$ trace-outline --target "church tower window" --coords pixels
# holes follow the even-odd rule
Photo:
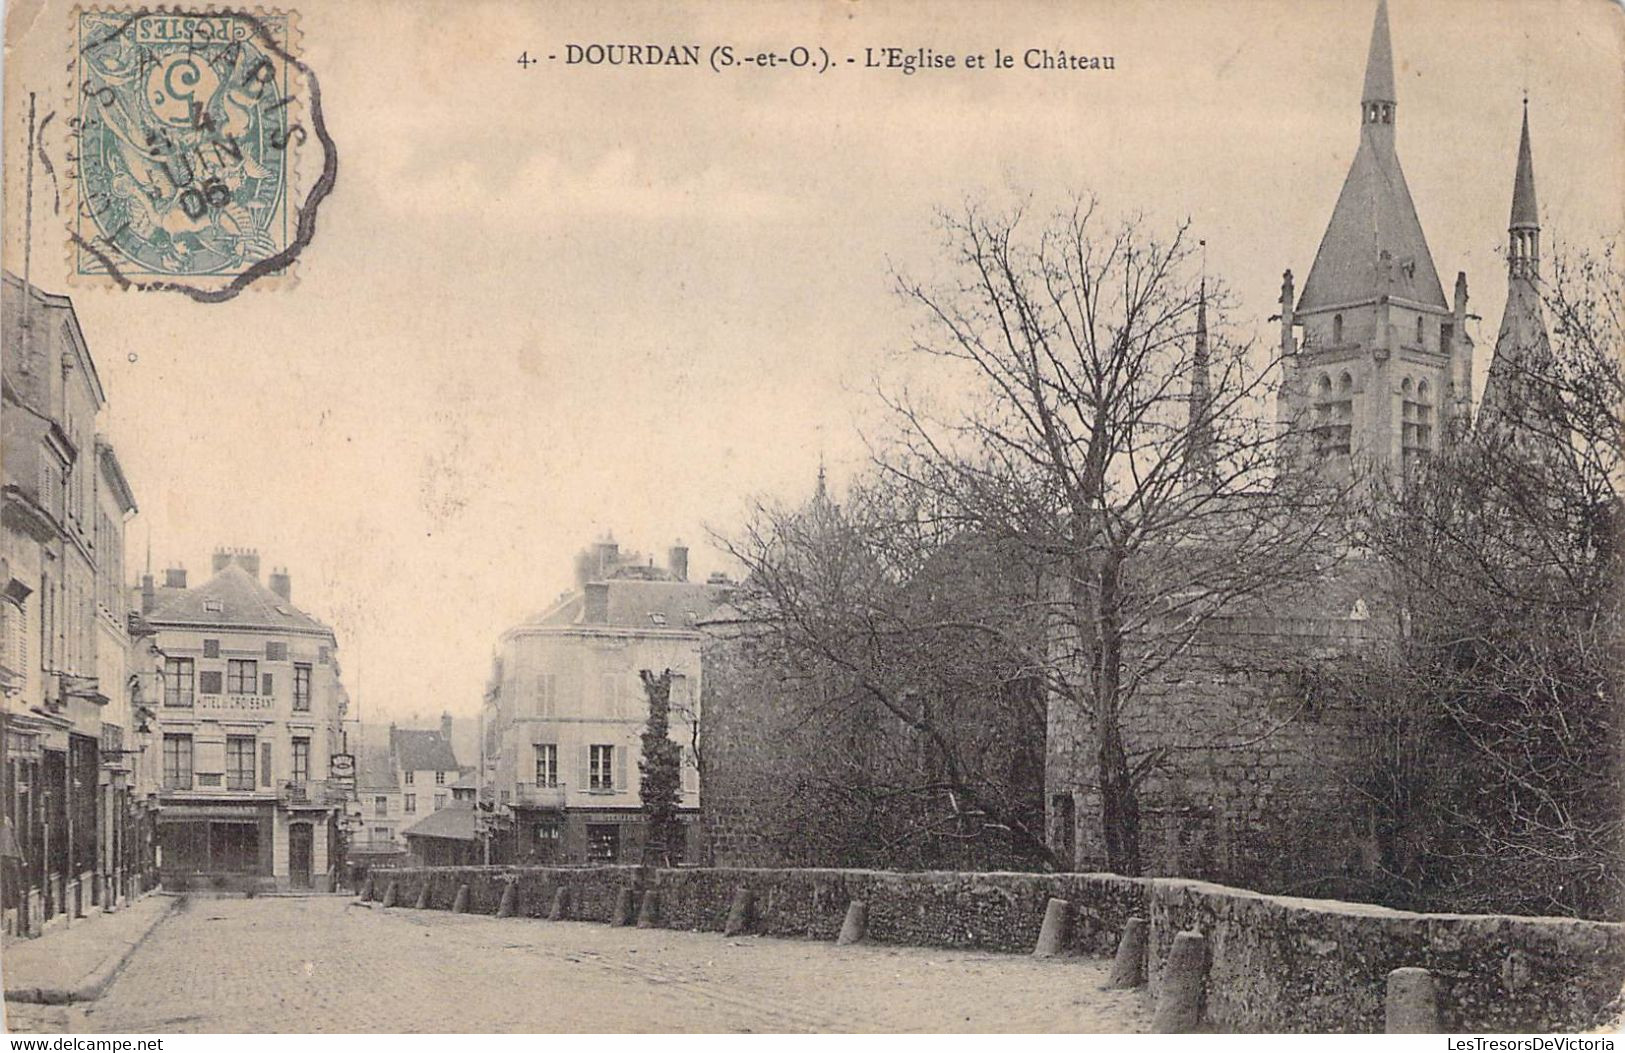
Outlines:
[[[1353,416],[1352,408],[1353,384],[1349,373],[1343,372],[1335,390],[1329,375],[1322,374],[1317,381],[1314,411],[1315,417],[1315,443],[1317,451],[1321,456],[1346,455],[1351,452]]]
[[[1332,342],[1335,346],[1341,344],[1343,340],[1343,317],[1340,313],[1333,316],[1332,325]]]
[[[1425,378],[1414,383],[1408,376],[1402,383],[1402,449],[1406,466],[1410,466],[1431,452],[1433,448],[1433,408],[1431,404],[1431,389]]]

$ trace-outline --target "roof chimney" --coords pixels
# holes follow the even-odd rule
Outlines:
[[[260,568],[260,557],[256,549],[240,549],[236,556],[236,562],[253,577],[258,581]]]
[[[150,612],[156,605],[156,598],[154,580],[153,576],[149,573],[144,575],[141,580],[141,612],[145,614]]]
[[[229,566],[233,560],[233,555],[231,550],[221,547],[214,551],[211,562],[211,575],[218,574]]]
[[[282,567],[273,570],[268,579],[269,588],[283,600],[291,602],[291,578],[286,568]]]
[[[440,723],[440,731],[442,736],[449,744],[452,737],[453,720],[448,712],[443,711]]]
[[[177,566],[165,570],[164,589],[187,589],[187,572],[185,568]]]
[[[590,624],[606,624],[608,620],[608,584],[604,582],[588,582],[584,588],[583,622]]]
[[[687,581],[688,575],[688,549],[679,538],[676,543],[668,550],[668,568],[674,578],[678,581]]]

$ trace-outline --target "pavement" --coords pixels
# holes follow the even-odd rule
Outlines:
[[[159,894],[149,894],[110,914],[96,908],[84,918],[37,938],[15,940],[0,950],[0,973],[6,1002],[65,1004],[98,999],[138,947],[176,904],[174,899]]]
[[[832,942],[637,928],[377,907],[338,897],[187,900],[142,944],[100,1000],[78,1006],[8,1006],[13,1031],[109,1033],[433,1032],[437,1033],[646,1032],[1142,1032],[1150,1029],[1150,1006],[1143,991],[1101,991],[1111,964],[1104,959],[1040,959],[1018,955],[880,945],[835,946]]]

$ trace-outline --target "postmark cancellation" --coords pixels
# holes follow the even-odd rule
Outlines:
[[[287,283],[299,252],[314,233],[314,212],[336,174],[336,156],[322,122],[316,78],[299,58],[297,14],[283,10],[96,6],[72,11],[69,181],[73,189],[68,235],[69,271],[75,284],[179,291],[203,300],[226,299],[252,283],[261,288]]]

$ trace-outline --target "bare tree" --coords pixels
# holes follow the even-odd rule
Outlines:
[[[1038,577],[1004,548],[954,531],[941,531],[901,493],[871,479],[853,487],[839,506],[823,490],[803,509],[761,506],[740,536],[722,541],[748,571],[735,603],[748,613],[749,630],[739,645],[751,648],[753,666],[774,671],[779,763],[773,764],[776,817],[769,825],[796,833],[789,851],[801,862],[841,862],[891,866],[1054,864],[1042,831],[1043,695],[1036,677],[1043,651],[1040,627],[1031,618]]]
[[[1229,337],[1224,318],[1231,301],[1220,283],[1196,275],[1198,247],[1187,223],[1160,235],[1139,218],[1107,223],[1093,201],[1084,201],[1036,228],[1020,210],[996,215],[974,206],[942,219],[947,274],[929,283],[899,273],[896,291],[920,316],[913,352],[936,364],[952,397],[928,401],[903,392],[889,397],[899,436],[878,458],[888,477],[949,526],[1019,548],[1031,565],[1045,567],[1048,585],[1030,604],[1048,641],[1039,666],[1044,686],[1081,715],[1080,743],[1091,752],[1107,866],[1121,873],[1141,870],[1139,785],[1168,755],[1170,744],[1127,741],[1125,718],[1149,680],[1184,653],[1213,617],[1310,580],[1323,566],[1343,523],[1338,494],[1298,473],[1275,471],[1283,437],[1268,416],[1273,364]]]

